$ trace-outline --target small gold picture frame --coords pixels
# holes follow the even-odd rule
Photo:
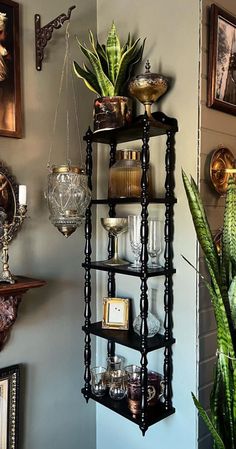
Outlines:
[[[129,330],[129,299],[125,298],[115,298],[117,297],[109,298],[105,297],[103,300],[103,313],[102,328],[108,329],[112,329]]]

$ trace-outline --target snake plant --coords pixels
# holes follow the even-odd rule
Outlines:
[[[210,276],[210,281],[203,279],[208,289],[213,306],[217,328],[217,357],[213,387],[210,400],[210,415],[208,415],[194,395],[192,395],[194,402],[213,437],[215,449],[236,449],[236,185],[233,178],[229,179],[225,208],[220,255],[218,253],[197,186],[191,177],[190,181],[183,171],[182,176],[187,197],[198,240],[203,251]]]
[[[82,68],[78,63],[74,61],[73,66],[74,71],[78,78],[82,79],[87,87],[92,91],[100,96],[111,96],[122,95],[124,92],[125,86],[130,77],[134,65],[138,63],[142,56],[145,40],[140,44],[140,38],[132,42],[130,35],[129,33],[127,41],[122,47],[119,39],[114,22],[113,22],[110,30],[108,34],[106,44],[102,45],[97,40],[95,41],[92,31],[89,31],[90,50],[85,44],[83,46],[77,39],[80,50],[87,58],[90,64],[90,68],[84,63]]]

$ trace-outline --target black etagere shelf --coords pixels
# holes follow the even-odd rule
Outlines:
[[[92,191],[93,143],[102,143],[108,145],[110,149],[110,168],[115,162],[116,147],[118,143],[142,139],[141,162],[142,169],[141,190],[141,199],[133,198],[93,199],[86,211],[85,230],[85,259],[82,265],[85,270],[85,278],[84,291],[85,305],[84,314],[85,322],[83,328],[85,335],[84,358],[85,367],[84,378],[85,384],[82,392],[86,400],[92,399],[137,424],[144,435],[149,426],[173,414],[175,410],[172,404],[172,346],[175,341],[173,337],[173,321],[172,317],[173,301],[173,275],[175,271],[173,264],[173,223],[174,205],[176,201],[174,194],[174,172],[175,160],[174,137],[178,127],[176,119],[168,117],[161,112],[153,113],[154,120],[150,121],[146,115],[140,116],[129,126],[123,128],[106,131],[92,132],[89,128],[84,138],[86,142],[86,170],[88,177],[88,185]],[[92,261],[91,257],[92,251],[91,243],[92,231],[92,205],[107,204],[109,217],[116,217],[116,206],[120,204],[131,204],[138,202],[141,206],[141,266],[140,271],[133,270],[128,266],[111,267],[103,264],[103,261]],[[115,344],[117,343],[140,352],[141,356],[141,413],[137,416],[133,416],[125,399],[121,401],[113,401],[108,394],[99,399],[92,394],[90,385],[91,343],[91,334],[108,340],[107,349],[108,356],[115,355]],[[116,274],[134,276],[140,279],[140,297],[141,335],[137,336],[132,329],[127,331],[103,329],[101,322],[91,323],[91,297],[92,293],[91,280],[91,270],[99,270],[108,272],[107,289],[107,296],[116,297]],[[164,267],[156,269],[147,268],[148,255],[147,251],[148,231],[148,207],[149,203],[165,205],[165,214],[164,237],[165,242],[164,257]],[[150,138],[166,134],[165,179],[165,196],[158,198],[148,198],[149,142]],[[151,338],[147,339],[148,289],[148,278],[161,275],[164,279],[164,335],[158,334]],[[164,350],[164,362],[163,366],[164,388],[163,401],[152,407],[147,405],[147,380],[148,353],[160,349]],[[108,258],[113,257],[114,245],[113,237],[109,236],[108,249]]]
[[[92,399],[98,403],[121,415],[127,419],[140,426],[140,428],[142,424],[141,419],[139,415],[133,415],[129,409],[127,403],[126,399],[121,400],[117,401],[112,400],[108,394],[100,398],[97,397],[90,392],[89,399]],[[148,427],[166,418],[174,413],[175,409],[171,406],[167,411],[165,408],[163,403],[159,402],[158,407],[151,407],[147,410],[146,419],[147,427]],[[85,394],[85,389],[82,389],[82,393]]]

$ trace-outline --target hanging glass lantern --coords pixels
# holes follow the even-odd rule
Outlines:
[[[85,216],[86,209],[91,199],[91,192],[88,186],[87,177],[84,170],[76,166],[63,165],[59,166],[54,166],[51,173],[48,176],[48,188],[46,196],[47,196],[48,206],[50,214],[49,218],[52,224],[66,237],[70,236],[81,224]]]
[[[91,192],[88,186],[88,179],[84,169],[80,168],[84,166],[83,161],[78,117],[75,91],[71,67],[72,67],[72,62],[69,45],[69,22],[66,27],[65,38],[65,54],[61,74],[58,98],[55,112],[52,135],[52,139],[49,151],[49,156],[47,166],[50,171],[48,178],[47,190],[45,194],[48,204],[50,214],[49,218],[51,222],[64,236],[69,237],[81,224],[85,216],[86,209],[90,202],[91,198]],[[63,165],[57,165],[51,164],[51,158],[54,140],[56,135],[57,119],[60,104],[62,105],[65,116],[66,134],[65,132],[66,141],[64,146],[63,139],[60,143],[60,147],[65,147],[65,161]],[[73,117],[76,122],[76,129],[78,133],[78,143],[74,137],[71,140],[70,131],[70,125],[71,109],[74,105],[74,110]],[[79,147],[80,162],[78,166],[71,163],[70,154],[70,150],[72,143],[78,152]],[[65,98],[61,99],[63,88],[65,84]]]

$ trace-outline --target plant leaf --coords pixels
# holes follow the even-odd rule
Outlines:
[[[93,69],[100,87],[102,97],[103,96],[113,96],[114,94],[114,87],[113,85],[104,72],[99,57],[94,53],[84,46],[79,42],[79,47],[80,45],[81,50],[88,59]]]
[[[198,410],[200,415],[204,421],[208,428],[210,432],[214,439],[216,446],[217,449],[226,449],[224,444],[220,436],[217,431],[212,422],[203,408],[200,403],[197,399],[193,393],[192,394],[191,392],[194,403]]]
[[[230,285],[229,291],[228,292],[229,302],[231,314],[232,321],[233,323],[234,329],[236,329],[236,277],[235,275]]]
[[[236,200],[236,186],[234,178],[230,177],[228,182],[228,186],[227,190],[225,207],[224,218],[222,245],[222,264],[225,270],[224,274],[226,275],[225,282],[230,284],[232,277],[236,274],[235,270],[236,266],[236,225],[235,227],[236,219],[236,206],[235,208]]]
[[[130,61],[135,60],[137,53],[140,49],[137,49],[138,43],[140,42],[140,38],[134,42],[132,46],[123,53],[119,63],[119,65],[115,82],[115,87],[114,92],[115,90],[115,95],[120,94],[118,93],[122,91],[122,88],[124,85],[127,79],[127,70],[129,66],[130,62]]]
[[[215,275],[218,281],[220,279],[219,264],[219,260],[216,248],[206,215],[200,196],[199,192],[196,185],[193,181],[190,183],[184,171],[182,169],[182,176],[185,189],[193,221],[197,235],[198,240],[201,246],[205,256],[209,262]]]
[[[74,72],[78,78],[83,79],[83,80],[85,84],[90,90],[99,95],[101,95],[101,93],[100,88],[95,75],[90,71],[89,72],[86,66],[85,66],[83,70],[74,60],[73,67]]]
[[[120,41],[116,31],[116,28],[114,22],[113,22],[112,26],[108,34],[108,36],[106,46],[106,52],[108,64],[108,73],[109,78],[112,82],[114,84],[116,79],[120,61],[121,57],[121,52]]]

